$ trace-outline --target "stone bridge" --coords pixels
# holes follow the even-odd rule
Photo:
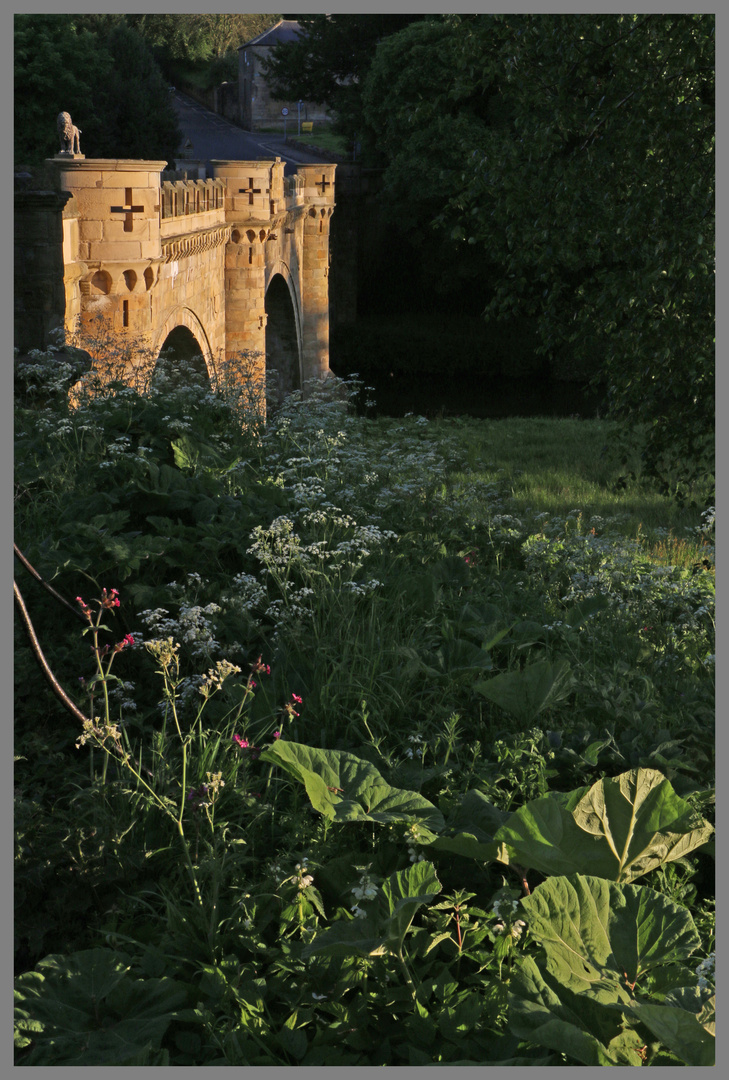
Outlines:
[[[212,161],[212,176],[203,180],[165,179],[165,161],[87,159],[80,155],[60,154],[50,161],[62,217],[63,321],[67,337],[90,352],[100,329],[122,340],[126,335],[156,355],[168,348],[175,355],[202,355],[212,376],[216,358],[232,358],[243,352],[258,354],[261,367],[278,370],[283,390],[300,388],[304,380],[323,376],[329,369],[329,239],[334,200],[334,164],[304,165],[285,177],[283,161]]]

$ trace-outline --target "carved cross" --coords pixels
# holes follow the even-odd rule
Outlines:
[[[316,182],[315,186],[320,187],[321,189],[321,195],[324,196],[326,192],[327,187],[331,186],[331,182],[327,181],[324,173],[320,182]]]
[[[124,228],[125,233],[133,231],[133,217],[134,213],[140,213],[144,211],[144,206],[132,204],[133,197],[132,188],[125,188],[125,205],[121,206],[113,206],[110,208],[112,213],[125,213]]]
[[[244,194],[248,194],[249,198],[249,205],[253,205],[254,201],[254,195],[263,193],[261,188],[254,188],[254,178],[249,176],[249,186],[246,188],[241,188],[238,193]]]

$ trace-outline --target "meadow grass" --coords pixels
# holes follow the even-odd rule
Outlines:
[[[702,525],[701,511],[706,507],[685,507],[639,478],[628,476],[629,470],[639,471],[640,432],[636,432],[636,445],[627,464],[621,462],[614,438],[619,430],[618,424],[606,420],[544,417],[472,420],[464,417],[430,421],[436,434],[440,430],[461,443],[464,467],[453,480],[467,484],[498,481],[506,486],[515,513],[546,512],[561,518],[579,508],[585,521],[596,515],[611,522],[612,531],[645,543],[650,556],[663,564],[671,560],[685,566],[705,556],[706,543],[696,532]]]

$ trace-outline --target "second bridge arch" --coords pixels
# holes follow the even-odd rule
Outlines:
[[[265,293],[266,327],[265,334],[266,382],[269,392],[269,401],[274,408],[291,392],[302,388],[301,336],[294,298],[287,282],[281,273],[275,273],[272,278]]]

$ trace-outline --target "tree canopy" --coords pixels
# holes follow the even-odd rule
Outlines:
[[[499,267],[497,284],[485,280],[484,303],[488,318],[536,316],[543,349],[549,353],[566,344],[607,383],[614,414],[649,425],[645,467],[675,489],[713,471],[714,203],[714,20],[712,15],[611,15],[460,15],[408,28],[380,43],[361,88],[365,119],[385,159],[387,187],[406,214],[440,203],[430,222],[455,244],[453,266],[470,247],[484,252]]]
[[[144,36],[147,41],[157,49],[161,60],[203,61],[221,57],[257,35],[278,21],[280,15],[270,14],[202,14],[144,13],[125,16],[128,22]]]
[[[166,83],[144,38],[120,16],[34,14],[15,16],[15,164],[35,165],[59,151],[55,123],[58,112],[67,110],[82,130],[82,152],[91,157],[136,157],[173,161],[181,138]]]
[[[484,297],[491,286],[493,264],[482,246],[456,244],[448,229],[433,227],[434,219],[442,213],[450,195],[460,190],[463,180],[463,146],[480,138],[484,124],[490,123],[490,97],[461,86],[456,94],[453,89],[453,73],[459,62],[460,38],[454,27],[441,20],[418,21],[380,42],[360,87],[362,110],[361,138],[369,164],[384,166],[384,212],[423,256],[422,266],[431,285],[441,293],[453,293],[477,279]]]

